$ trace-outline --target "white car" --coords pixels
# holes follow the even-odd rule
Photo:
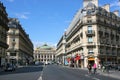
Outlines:
[[[39,65],[39,63],[41,62],[37,61],[36,60],[35,65]]]

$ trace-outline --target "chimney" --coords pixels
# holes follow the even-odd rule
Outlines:
[[[83,7],[86,7],[88,4],[90,2],[94,4],[95,4],[96,7],[98,7],[98,0],[83,0]]]
[[[103,8],[107,11],[110,12],[110,4],[106,4],[101,8]]]
[[[117,16],[119,16],[119,10],[115,10],[115,11],[112,12]]]

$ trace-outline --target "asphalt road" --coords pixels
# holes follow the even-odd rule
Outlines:
[[[42,72],[43,68],[42,66],[26,66],[28,67],[23,67],[19,68],[14,71],[10,72],[12,71],[4,72],[0,72],[0,80],[38,80]]]
[[[112,78],[107,76],[103,76],[103,75],[96,73],[98,74],[88,74],[86,70],[76,69],[69,68],[55,65],[49,65],[45,67],[44,67],[42,76],[42,80],[120,80],[118,79]]]
[[[88,74],[86,70],[78,69],[76,69],[65,67],[60,66],[56,65],[48,65],[43,68],[42,66],[30,66],[18,68],[16,71],[10,72],[0,72],[0,80],[120,80],[118,79],[112,78],[108,76],[104,76],[98,73],[96,74]]]

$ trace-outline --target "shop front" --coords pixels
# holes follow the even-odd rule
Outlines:
[[[81,67],[81,56],[77,54],[76,55],[74,59],[75,63],[75,67]]]
[[[88,57],[88,64],[89,64],[93,65],[95,61],[95,58],[93,57]]]

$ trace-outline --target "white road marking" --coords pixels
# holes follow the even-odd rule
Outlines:
[[[90,76],[86,74],[85,76],[87,77],[91,77]]]
[[[42,76],[41,75],[38,79],[38,80],[42,80]]]
[[[42,80],[43,72],[42,70],[40,77],[39,76],[38,80]]]

